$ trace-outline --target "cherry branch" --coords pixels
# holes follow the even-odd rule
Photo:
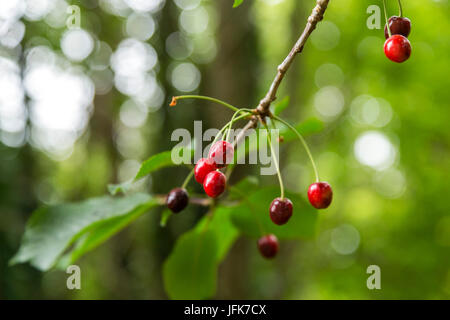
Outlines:
[[[298,53],[302,52],[304,46],[307,40],[316,27],[317,23],[321,21],[330,0],[317,0],[316,5],[312,11],[311,15],[307,18],[307,23],[301,35],[293,47],[288,55],[281,64],[277,67],[277,73],[268,91],[265,96],[260,102],[256,109],[258,116],[254,116],[241,131],[240,131],[235,140],[235,146],[239,143],[245,135],[246,131],[251,128],[255,128],[258,122],[258,117],[263,118],[270,115],[269,107],[276,98],[277,91],[287,71]]]

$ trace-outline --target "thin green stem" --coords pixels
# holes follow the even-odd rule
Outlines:
[[[386,1],[384,0],[383,1],[384,12],[386,25],[387,28],[389,37],[391,37],[392,36],[391,31],[389,25],[386,6]]]
[[[185,180],[182,185],[181,188],[185,189],[187,185],[191,179],[194,174],[194,169],[192,169],[188,175],[185,179]]]
[[[227,168],[225,173],[227,180],[228,181],[235,167],[235,165],[230,164]]]
[[[272,129],[277,130],[278,130],[276,126],[276,124],[274,120],[272,119],[271,118],[271,123]]]
[[[223,127],[222,128],[218,133],[213,141],[211,145],[212,145],[216,142],[217,142],[222,133],[229,127],[230,123],[233,123],[250,115],[252,113],[246,113],[238,117],[233,120],[231,120]]]
[[[181,95],[183,96],[178,96],[174,97],[175,100],[188,99],[198,99],[211,101],[222,105],[234,111],[238,111],[239,109],[236,107],[228,103],[218,99],[206,96],[194,95]]]
[[[398,0],[399,10],[399,17],[403,17],[403,11],[402,7],[401,0]]]
[[[266,123],[264,123],[265,129],[266,127],[268,143],[271,150],[271,155],[275,165],[277,172],[279,182],[280,186],[280,190],[281,196],[280,194],[281,199],[284,199],[284,186],[280,170],[278,160],[275,153],[272,143],[271,138],[271,134],[269,129]]]
[[[317,168],[309,148],[305,140],[302,135],[298,132],[296,128],[284,120],[276,116],[273,116],[273,118],[280,122],[284,124],[294,132],[297,136],[303,145],[307,153],[313,167],[314,172],[315,174],[316,182],[319,182],[319,176]]]
[[[219,132],[216,136],[212,144],[210,145],[212,145],[218,140],[221,135],[225,130],[227,128],[235,122],[243,118],[247,117],[250,113],[243,110],[238,109],[236,112],[236,114],[239,112],[246,112],[246,113],[238,117],[233,117]],[[194,169],[192,169],[187,177],[183,183],[182,188],[185,188],[191,179],[194,174]]]

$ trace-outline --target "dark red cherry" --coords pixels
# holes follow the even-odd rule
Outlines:
[[[203,182],[207,174],[217,169],[214,160],[209,158],[201,158],[197,163],[194,170],[195,176],[196,181],[201,184],[203,184]]]
[[[279,247],[279,245],[278,240],[276,236],[272,234],[267,235],[263,236],[258,240],[258,248],[262,256],[269,259],[275,257],[278,251]]]
[[[272,201],[272,202],[269,209],[270,215],[271,220],[276,224],[278,225],[282,225],[288,222],[288,221],[292,215],[293,209],[293,205],[291,201],[287,198],[281,199],[282,198],[277,198]]]
[[[387,39],[384,45],[384,51],[386,56],[392,61],[399,63],[406,61],[410,57],[411,53],[411,46],[409,40],[405,37],[401,35],[394,35]]]
[[[182,188],[173,188],[169,193],[166,199],[166,203],[168,207],[173,213],[177,213],[183,210],[187,205],[189,201],[189,199],[188,194],[186,190]]]
[[[310,202],[314,207],[318,209],[322,209],[327,208],[330,204],[332,200],[332,196],[333,194],[331,186],[326,182],[319,182],[311,184],[308,190],[308,198]]]
[[[225,189],[226,183],[226,178],[224,174],[222,172],[218,171],[213,171],[209,173],[208,173],[205,178],[203,184],[204,190],[207,195],[213,198],[215,198],[221,194],[222,194]]]
[[[398,35],[402,35],[407,38],[410,33],[411,29],[411,22],[409,18],[404,17],[393,16],[389,18],[388,22],[391,33],[391,35],[400,34]],[[384,31],[385,35],[385,38],[388,39],[389,37],[387,26],[385,25]]]
[[[208,157],[212,159],[213,159],[216,164],[217,167],[220,168],[224,167],[232,162],[234,157],[234,150],[233,145],[226,141],[219,141],[215,143],[214,144],[210,149]]]

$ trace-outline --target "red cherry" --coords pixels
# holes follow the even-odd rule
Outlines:
[[[173,188],[169,193],[166,199],[166,203],[168,207],[172,212],[177,213],[183,210],[187,205],[189,201],[189,199],[188,194],[186,190],[182,188]]]
[[[389,27],[390,30],[392,35],[398,34],[403,36],[407,38],[410,33],[411,29],[411,20],[405,17],[391,16],[388,21]],[[387,26],[385,25],[384,31],[385,35],[385,38],[388,39],[389,37]]]
[[[411,53],[411,46],[409,40],[405,37],[401,35],[393,35],[387,39],[384,45],[384,51],[386,56],[391,60],[395,62],[400,63],[406,61],[410,57]]]
[[[203,184],[203,182],[207,174],[217,169],[214,160],[209,158],[201,158],[197,163],[194,170],[195,176],[196,181],[201,184]]]
[[[310,202],[314,207],[318,209],[322,209],[327,208],[330,204],[332,200],[332,196],[333,194],[331,186],[326,182],[319,182],[311,184],[308,190],[308,198]]]
[[[279,247],[279,245],[278,240],[276,236],[272,234],[267,235],[263,236],[258,240],[258,248],[262,256],[269,259],[275,257],[278,251]]]
[[[209,153],[208,157],[214,160],[218,168],[222,168],[224,167],[233,161],[234,155],[234,150],[233,145],[226,141],[218,141],[211,147]]]
[[[270,215],[271,220],[276,224],[278,225],[282,225],[288,222],[288,221],[292,215],[293,209],[293,205],[291,201],[287,198],[282,199],[280,198],[275,198],[272,202],[269,209]]]
[[[225,189],[226,183],[226,177],[222,172],[218,171],[213,171],[209,173],[208,173],[205,178],[203,184],[204,190],[207,195],[213,198],[215,198],[221,194],[222,194]]]

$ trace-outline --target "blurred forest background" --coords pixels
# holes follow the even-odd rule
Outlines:
[[[159,207],[78,261],[82,271],[82,290],[67,291],[64,271],[42,273],[28,265],[8,266],[8,261],[18,249],[27,219],[39,205],[79,200],[105,194],[107,184],[128,180],[135,174],[141,162],[153,154],[175,146],[169,137],[175,128],[193,129],[193,120],[204,120],[203,127],[222,127],[231,113],[209,103],[185,100],[175,108],[167,108],[172,95],[195,93],[220,98],[240,107],[254,107],[267,90],[279,65],[302,31],[315,1],[277,0],[247,0],[234,10],[231,0],[9,0],[0,2],[0,299],[166,299],[161,269],[177,238],[192,227],[206,209],[192,206],[163,228],[159,227]],[[383,29],[370,30],[366,25],[368,5],[382,6],[382,1],[331,0],[327,13],[282,82],[278,97],[290,96],[290,105],[283,114],[293,124],[313,117],[320,120],[324,129],[308,138],[323,178],[334,187],[334,202],[328,210],[320,212],[315,238],[303,241],[282,241],[280,255],[272,262],[260,258],[254,240],[240,236],[219,268],[216,298],[253,299],[448,299],[450,295],[450,206],[446,199],[450,192],[450,152],[449,7],[448,0],[403,1],[404,14],[412,20],[412,57],[404,64],[394,64],[383,55]],[[296,141],[281,146],[281,167],[288,188],[304,195],[314,177],[309,162]],[[162,194],[183,181],[185,171],[169,168],[141,181],[140,189]],[[366,289],[366,268],[373,263],[381,268],[381,290]],[[67,27],[69,5],[80,7],[80,29]],[[238,166],[232,180],[259,173],[258,166]],[[397,1],[388,1],[389,15],[398,14]],[[263,178],[264,183],[277,184],[275,176]]]

